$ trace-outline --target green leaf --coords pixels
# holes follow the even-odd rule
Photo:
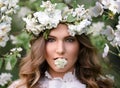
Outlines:
[[[78,4],[76,0],[73,0],[73,8],[75,9],[76,8]]]
[[[73,22],[77,19],[70,14],[69,16],[68,14],[67,21],[68,22]]]
[[[50,32],[50,30],[46,30],[43,34],[43,37],[46,39],[48,39],[48,36]]]
[[[17,62],[17,58],[16,55],[12,55],[10,58],[10,62],[12,66],[12,68],[14,68]]]
[[[56,9],[60,9],[61,10],[65,7],[67,6],[63,3],[59,3],[56,5]]]
[[[102,17],[104,21],[108,20],[109,19],[108,15],[103,15]]]
[[[3,62],[3,58],[0,58],[0,69],[1,69]]]
[[[17,58],[15,54],[11,55],[6,56],[5,61],[6,66],[7,64],[7,62],[10,61],[12,68],[12,70],[15,66],[17,62]]]
[[[55,0],[49,0],[53,3],[55,3]]]

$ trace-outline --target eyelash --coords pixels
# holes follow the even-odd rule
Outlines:
[[[53,38],[49,38],[48,37],[47,42],[54,42],[56,40]]]

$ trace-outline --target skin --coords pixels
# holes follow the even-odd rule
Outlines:
[[[53,78],[56,77],[63,77],[66,72],[73,72],[74,70],[74,65],[77,59],[78,54],[80,46],[79,48],[79,44],[76,38],[77,37],[71,36],[70,35],[68,32],[68,28],[67,25],[63,24],[59,24],[57,28],[51,30],[51,31],[46,42],[45,51],[45,57],[47,62],[49,66],[48,71]],[[68,63],[64,68],[62,68],[58,69],[54,63],[54,61],[56,58],[60,58],[58,57],[63,57],[67,59]]]

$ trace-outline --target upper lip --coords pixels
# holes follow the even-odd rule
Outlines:
[[[59,58],[61,58],[64,59],[62,58],[68,59],[64,57],[57,57],[53,59],[55,60]]]

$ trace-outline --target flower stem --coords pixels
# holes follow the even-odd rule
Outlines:
[[[118,46],[116,46],[117,49],[120,54],[120,50]]]
[[[114,55],[118,56],[119,55],[114,52],[110,50],[108,51]]]

